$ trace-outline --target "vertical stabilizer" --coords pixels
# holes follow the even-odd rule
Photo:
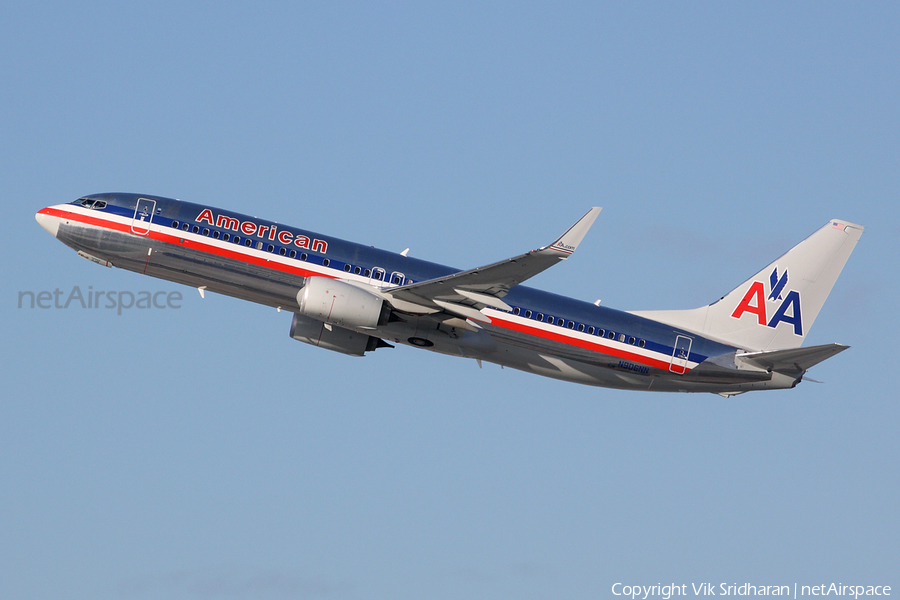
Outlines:
[[[684,329],[749,350],[771,350],[795,348],[801,345],[862,233],[864,226],[834,219],[751,278],[711,305],[689,310],[659,311],[630,311],[634,314]]]

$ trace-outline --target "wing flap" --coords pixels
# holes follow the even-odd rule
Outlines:
[[[475,292],[459,288],[453,289],[458,295],[486,306],[496,308],[507,311],[511,311],[512,307],[500,299],[495,296]]]

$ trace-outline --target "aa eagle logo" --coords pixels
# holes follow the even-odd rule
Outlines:
[[[769,295],[765,294],[765,284],[761,281],[753,281],[744,296],[731,315],[733,318],[740,319],[747,313],[756,315],[759,325],[775,328],[779,323],[783,322],[793,325],[794,335],[803,336],[800,293],[794,290],[788,291],[785,297],[781,297],[788,283],[788,272],[786,268],[779,278],[777,265],[769,276]],[[767,316],[770,308],[775,309],[770,320]]]

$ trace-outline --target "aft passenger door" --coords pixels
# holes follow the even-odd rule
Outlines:
[[[677,335],[669,371],[679,374],[683,374],[686,372],[688,360],[692,343],[692,338],[685,336]]]

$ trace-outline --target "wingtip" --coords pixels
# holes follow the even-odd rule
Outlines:
[[[573,253],[586,234],[593,224],[602,209],[601,207],[592,207],[584,216],[571,227],[555,242],[550,247],[555,250],[568,254]]]

